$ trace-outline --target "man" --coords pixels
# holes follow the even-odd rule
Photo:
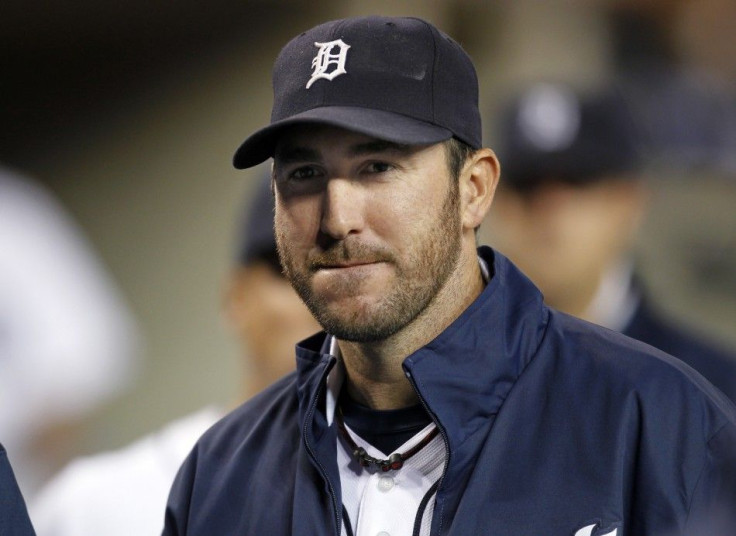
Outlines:
[[[561,84],[539,83],[524,89],[503,110],[495,122],[498,152],[504,164],[503,180],[496,197],[488,229],[493,243],[519,266],[540,288],[547,304],[557,309],[624,333],[680,358],[703,375],[732,399],[736,401],[736,358],[669,319],[648,299],[641,283],[634,273],[632,247],[646,210],[648,192],[642,176],[644,165],[635,118],[630,117],[626,100],[612,89],[583,92]]]
[[[179,419],[121,449],[75,460],[53,479],[29,505],[38,533],[44,536],[141,536],[161,534],[166,498],[177,470],[199,436],[225,413],[224,408],[212,404]],[[228,322],[241,346],[243,371],[241,389],[234,398],[234,406],[258,392],[294,368],[293,344],[318,328],[314,319],[283,276],[278,262],[273,227],[273,200],[269,177],[264,177],[246,211],[246,217],[239,225],[237,254],[225,293],[224,308]]]
[[[35,533],[27,513],[26,506],[7,457],[7,454],[4,447],[0,443],[0,534],[7,536],[33,536]]]
[[[733,499],[733,484],[722,479],[733,460],[736,412],[726,397],[678,361],[644,344],[546,308],[538,290],[507,259],[486,247],[475,250],[475,233],[490,206],[500,169],[493,151],[482,147],[477,80],[473,64],[459,45],[425,21],[409,18],[365,17],[325,23],[296,37],[281,51],[274,68],[274,104],[271,124],[247,138],[235,155],[235,167],[248,167],[272,157],[277,245],[286,275],[325,330],[297,345],[297,370],[224,418],[202,437],[178,473],[167,505],[165,535],[257,534],[282,535],[473,535],[477,534],[644,535],[700,530],[723,520],[724,501]]]

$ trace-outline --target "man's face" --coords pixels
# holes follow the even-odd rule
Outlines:
[[[398,332],[421,314],[433,300],[457,265],[461,247],[461,226],[456,181],[449,176],[445,147],[441,144],[429,146],[400,146],[337,128],[321,127],[295,127],[282,136],[273,159],[276,196],[276,235],[280,255],[287,277],[317,319],[327,331],[341,339],[362,342],[382,340]]]

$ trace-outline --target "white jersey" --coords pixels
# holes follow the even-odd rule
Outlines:
[[[159,536],[163,528],[165,507],[170,488],[179,467],[201,434],[222,416],[223,412],[214,407],[208,407],[170,423],[158,431],[140,439],[122,449],[79,459],[71,463],[50,482],[28,506],[38,536]]]

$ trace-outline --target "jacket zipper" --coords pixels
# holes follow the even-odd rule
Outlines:
[[[449,446],[449,442],[445,430],[436,418],[418,389],[411,373],[409,370],[405,369],[405,375],[416,394],[426,412],[432,419],[439,430],[445,446],[446,457],[442,473],[437,482],[435,497],[439,494],[443,481],[448,469],[451,455]],[[441,532],[442,522],[440,522],[440,534]],[[430,527],[430,536],[431,536],[431,525]]]
[[[320,381],[320,387],[312,401],[308,410],[306,416],[302,432],[306,448],[310,457],[317,466],[323,478],[327,483],[329,490],[335,516],[337,536],[342,535],[342,522],[340,509],[338,507],[337,497],[332,483],[328,477],[327,472],[325,468],[318,459],[312,447],[307,439],[307,428],[313,417],[317,402],[321,394],[326,387],[326,378],[329,372],[332,367],[327,366]]]

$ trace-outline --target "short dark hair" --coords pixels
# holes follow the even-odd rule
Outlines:
[[[476,151],[471,146],[456,138],[452,137],[445,142],[445,146],[449,170],[453,178],[457,181],[463,166],[467,159]]]

